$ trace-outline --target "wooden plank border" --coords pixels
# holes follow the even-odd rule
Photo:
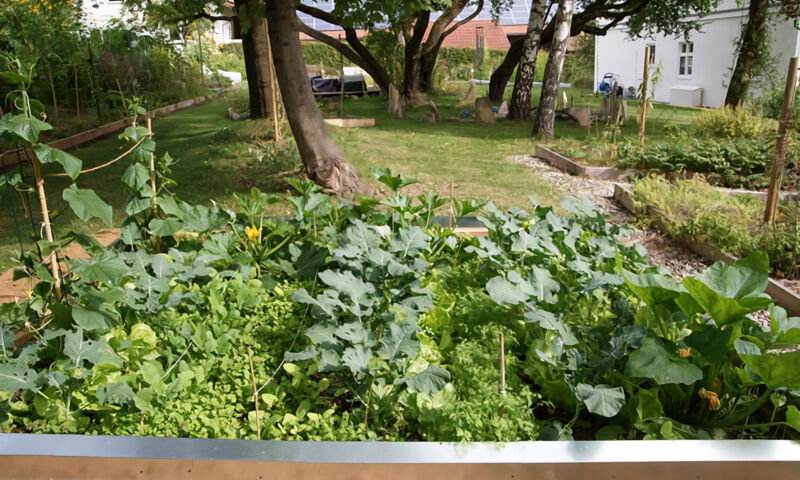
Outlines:
[[[655,208],[649,207],[645,209],[636,207],[631,195],[631,191],[624,184],[614,183],[614,199],[624,208],[634,214],[646,214],[654,227],[663,233],[667,234],[665,216]],[[723,261],[730,265],[739,259],[738,257],[725,253],[712,243],[701,241],[687,237],[672,237],[681,245],[709,261]],[[766,293],[780,306],[787,310],[790,315],[796,316],[800,315],[800,296],[782,285],[779,281],[769,278]]]
[[[115,133],[123,130],[132,124],[132,119],[126,118],[108,123],[71,136],[49,142],[49,146],[66,151],[81,147]],[[185,109],[209,100],[212,96],[202,96],[189,99],[152,110],[144,114],[142,118],[153,118],[166,116],[176,111]],[[0,173],[17,165],[26,158],[19,150],[3,153],[0,157]]]

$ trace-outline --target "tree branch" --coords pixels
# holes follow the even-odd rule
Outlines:
[[[445,38],[459,28],[464,24],[470,21],[476,17],[482,10],[484,6],[484,0],[480,0],[476,9],[472,14],[458,22],[452,27],[448,29],[442,34],[442,38]]]

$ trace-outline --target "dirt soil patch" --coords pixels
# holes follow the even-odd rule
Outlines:
[[[10,269],[0,275],[0,303],[20,301],[26,298],[29,292],[37,282],[35,279],[28,277],[17,280],[13,280],[13,269]],[[108,246],[119,238],[120,233],[119,229],[105,229],[99,231],[92,236],[104,246]],[[74,259],[79,258],[90,258],[79,244],[72,243],[62,250],[61,256]]]

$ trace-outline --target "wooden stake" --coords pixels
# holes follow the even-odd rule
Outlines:
[[[150,173],[151,188],[153,193],[153,197],[151,199],[151,207],[153,211],[153,215],[156,216],[157,214],[157,198],[156,175],[154,158],[154,154],[152,152],[150,155],[149,169]],[[148,138],[152,139],[153,135],[152,126],[152,119],[148,116],[146,120]]]
[[[81,119],[80,92],[77,71],[77,67],[73,64],[72,68],[73,74],[73,78],[75,91],[76,113],[77,119],[79,123]]]
[[[798,57],[792,57],[789,63],[789,70],[787,75],[776,144],[773,162],[768,171],[770,178],[766,206],[763,219],[765,223],[774,223],[776,215],[786,158],[786,149],[788,141],[788,134],[789,126],[792,120],[797,83]]]
[[[645,52],[642,89],[642,97],[639,116],[639,128],[638,137],[640,142],[644,144],[645,138],[645,129],[649,105],[648,98],[648,87],[650,63],[650,47],[649,45],[645,47]]]
[[[267,22],[267,47],[268,63],[270,67],[270,79],[269,77],[270,84],[271,98],[274,140],[277,142],[281,142],[281,135],[278,115],[277,86],[275,68],[273,60],[271,44],[269,36],[269,26]]]
[[[261,439],[260,430],[261,432],[260,423],[260,412],[259,407],[258,392],[254,369],[253,359],[252,354],[252,350],[248,347],[248,352],[249,364],[251,373],[251,377],[253,386],[253,397],[255,404],[256,419],[257,439],[259,440]]]
[[[501,332],[499,332],[499,341],[500,363],[500,386],[499,390],[501,395],[504,396],[506,395],[506,384],[505,361],[504,334]]]
[[[44,186],[44,179],[41,170],[41,165],[35,152],[31,151],[29,158],[33,167],[37,192],[42,216],[46,240],[50,243],[48,259],[50,264],[52,274],[54,278],[54,287],[56,300],[60,301],[62,297],[60,274],[56,248],[52,244],[54,241]]]

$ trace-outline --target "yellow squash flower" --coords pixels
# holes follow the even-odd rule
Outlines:
[[[260,237],[261,233],[261,229],[255,227],[255,226],[251,227],[247,226],[249,227],[245,227],[245,234],[247,238],[251,241],[255,241],[256,240]]]
[[[681,348],[683,349],[678,349],[676,352],[677,355],[683,358],[687,358],[691,356],[692,352],[691,348]]]
[[[715,411],[721,408],[721,402],[718,397],[717,393],[712,391],[706,390],[705,388],[701,388],[698,392],[698,395],[702,398],[708,400],[709,404],[709,410]]]

